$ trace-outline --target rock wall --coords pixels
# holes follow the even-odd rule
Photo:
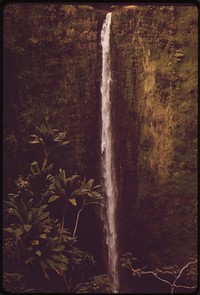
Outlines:
[[[71,143],[70,158],[67,152],[63,159],[56,159],[59,164],[64,163],[72,173],[77,169],[82,175],[97,176],[99,167],[99,146],[100,134],[99,130],[100,118],[99,110],[101,69],[101,50],[99,42],[99,24],[102,18],[91,6],[53,5],[22,5],[5,6],[5,61],[6,65],[5,70],[5,127],[16,136],[17,144],[20,140],[21,135],[24,139],[28,132],[34,132],[34,124],[39,124],[44,120],[52,123],[62,130],[66,130]],[[11,109],[15,114],[14,119],[11,115]],[[15,13],[15,19],[11,18]]]
[[[118,168],[119,186],[119,239],[122,252],[132,250],[154,263],[169,263],[186,261],[190,254],[195,255],[196,251],[196,228],[197,190],[197,104],[197,8],[193,6],[146,6],[119,7],[113,12],[112,29],[113,83],[113,122],[115,130],[116,162]],[[178,244],[179,250],[179,256],[175,250]],[[188,215],[188,221],[183,217]],[[185,245],[185,238],[189,242]]]

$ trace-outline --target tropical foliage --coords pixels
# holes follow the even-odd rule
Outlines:
[[[113,291],[111,278],[107,275],[101,275],[97,276],[93,276],[95,277],[89,279],[88,282],[82,283],[83,284],[78,284],[76,288],[76,293],[101,293],[102,288],[103,289],[105,293],[112,293]]]
[[[57,174],[53,175],[52,171],[53,167],[53,163],[49,163],[49,157],[52,152],[60,146],[66,145],[70,142],[66,139],[66,132],[59,132],[50,125],[44,125],[36,128],[37,134],[32,134],[30,144],[39,144],[43,147],[44,158],[40,165],[35,159],[30,166],[30,171],[26,177],[20,175],[16,182],[16,191],[7,195],[4,201],[4,271],[4,288],[8,291],[15,292],[36,291],[41,292],[54,291],[71,292],[76,289],[79,290],[84,281],[89,279],[84,273],[85,269],[92,267],[95,263],[94,258],[88,253],[80,250],[76,245],[76,235],[80,214],[86,206],[90,204],[103,205],[103,193],[101,185],[94,185],[94,179],[82,179],[76,174],[67,177],[65,169],[60,168]],[[73,234],[68,231],[65,224],[66,208],[77,207],[77,214]],[[55,217],[50,207],[51,203],[56,202],[58,207],[59,201],[66,206],[60,206],[60,219]],[[103,282],[99,291],[108,287],[108,283],[103,286]],[[59,280],[59,287],[56,285]],[[37,280],[33,279],[37,275]]]

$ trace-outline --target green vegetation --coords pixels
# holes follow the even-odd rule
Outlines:
[[[4,201],[4,236],[3,240],[4,250],[3,272],[4,274],[4,287],[6,291],[13,292],[28,292],[32,291],[37,292],[65,292],[69,293],[80,290],[82,288],[95,289],[95,284],[98,284],[98,292],[104,292],[112,287],[111,281],[108,276],[103,275],[104,280],[97,276],[91,278],[89,282],[85,283],[89,277],[86,276],[86,269],[90,268],[95,262],[93,257],[88,253],[76,247],[77,229],[80,219],[80,214],[83,210],[85,206],[92,204],[103,205],[102,187],[99,185],[94,185],[94,179],[86,180],[85,177],[82,181],[77,174],[66,177],[66,173],[64,169],[60,169],[56,175],[52,175],[53,163],[49,163],[49,155],[60,146],[66,146],[69,142],[66,138],[66,133],[53,129],[51,125],[42,125],[40,128],[36,126],[36,134],[31,135],[30,144],[42,145],[44,155],[41,164],[34,160],[30,166],[30,171],[27,177],[20,176],[16,181],[16,189],[14,193],[10,193]],[[76,207],[77,213],[74,226],[73,235],[67,230],[65,218],[72,207]],[[51,206],[52,202],[59,210],[59,218],[55,218],[55,212]],[[37,276],[37,280],[32,279]]]
[[[76,293],[97,293],[102,293],[102,289],[103,289],[105,293],[112,293],[113,290],[110,278],[108,276],[104,275],[99,275],[101,276],[95,276],[92,278],[90,278],[88,282],[81,284],[77,285],[76,289]]]

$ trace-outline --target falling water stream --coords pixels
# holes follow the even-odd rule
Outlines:
[[[106,18],[104,21],[101,33],[102,57],[102,73],[101,92],[102,104],[101,109],[102,123],[101,146],[101,156],[102,170],[103,182],[105,190],[106,198],[106,211],[103,217],[105,228],[106,242],[108,249],[108,269],[111,276],[116,287],[114,288],[113,292],[117,292],[119,283],[118,270],[118,256],[116,236],[117,236],[116,229],[116,211],[117,195],[115,174],[115,170],[113,158],[112,137],[111,111],[110,90],[111,75],[110,60],[110,35],[111,19],[112,15],[110,11],[106,16]]]

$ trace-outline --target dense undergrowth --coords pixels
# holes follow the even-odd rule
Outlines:
[[[10,292],[75,292],[84,291],[103,292],[112,290],[112,286],[111,279],[107,275],[93,276],[94,272],[95,259],[91,254],[81,250],[76,246],[77,236],[77,230],[81,213],[86,206],[91,205],[99,205],[104,206],[103,192],[101,185],[94,185],[94,179],[81,179],[78,174],[68,175],[64,169],[60,168],[55,175],[52,173],[53,163],[49,163],[49,157],[55,150],[68,144],[69,142],[66,138],[66,132],[59,132],[58,129],[53,129],[51,125],[47,125],[43,124],[40,128],[36,127],[36,134],[32,134],[30,138],[30,143],[42,147],[44,156],[42,162],[33,161],[30,165],[30,170],[27,176],[20,175],[16,182],[16,190],[8,195],[4,201],[4,235],[3,239],[4,251],[3,259],[4,289]],[[76,215],[73,227],[73,233],[69,232],[66,221],[68,214],[72,207],[76,207]],[[55,212],[59,213],[55,217]]]

